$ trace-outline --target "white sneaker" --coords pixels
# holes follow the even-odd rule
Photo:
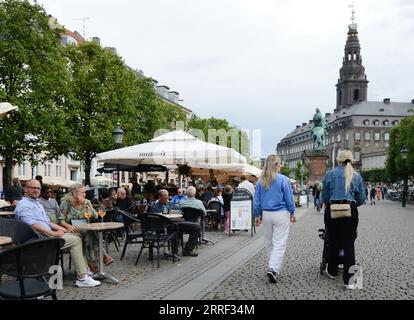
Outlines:
[[[355,284],[347,284],[349,285],[345,285],[345,289],[349,290],[353,290],[357,289],[357,285]]]
[[[82,280],[78,279],[76,281],[76,286],[79,287],[95,287],[100,285],[102,283],[99,281],[95,280],[91,277],[87,275],[85,275],[85,276]]]

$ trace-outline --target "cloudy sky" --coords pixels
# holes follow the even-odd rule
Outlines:
[[[350,16],[349,0],[137,0],[37,0],[68,29],[82,31],[82,22],[76,18],[90,17],[86,24],[86,37],[99,36],[103,45],[116,47],[127,64],[179,92],[184,105],[200,116],[225,118],[231,123],[248,130],[261,129],[262,135],[261,154],[265,156],[274,151],[277,143],[297,125],[312,118],[316,107],[320,108],[322,112],[332,112],[335,106],[335,87],[339,74]],[[369,82],[368,100],[376,101],[388,97],[395,101],[411,101],[414,97],[414,0],[355,0],[356,14],[362,50],[363,61]]]

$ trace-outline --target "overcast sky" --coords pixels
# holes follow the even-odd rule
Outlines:
[[[226,118],[230,123],[249,130],[262,129],[262,156],[274,152],[277,143],[297,125],[312,119],[316,106],[324,113],[334,111],[336,98],[335,85],[339,75],[350,17],[350,0],[141,0],[38,0],[41,4],[67,28],[82,33],[82,22],[75,18],[90,17],[85,25],[87,38],[99,36],[103,45],[116,47],[119,53],[132,68],[138,69],[178,92],[185,105],[201,117],[211,117]],[[393,101],[411,101],[414,97],[414,0],[355,0],[356,15],[362,50],[362,57],[369,83],[368,100],[375,101],[388,97]]]

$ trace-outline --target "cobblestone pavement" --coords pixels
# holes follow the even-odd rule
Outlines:
[[[399,202],[380,201],[374,206],[367,205],[360,207],[358,237],[355,244],[357,263],[363,267],[363,290],[344,290],[341,276],[334,280],[319,275],[319,265],[321,258],[323,241],[318,238],[317,230],[323,226],[323,216],[311,209],[295,224],[291,228],[284,266],[281,276],[276,284],[270,284],[266,276],[267,262],[264,249],[246,263],[209,293],[202,298],[205,299],[335,299],[414,299],[414,206],[410,205],[404,210]]]
[[[120,258],[122,250],[123,243],[121,240],[121,247],[119,253],[111,243],[109,254],[114,258],[114,262],[110,265],[105,267],[105,271],[119,280],[117,285],[113,284],[108,280],[103,280],[100,286],[93,288],[77,288],[74,281],[75,277],[72,265],[72,271],[68,269],[68,260],[65,256],[65,269],[64,290],[58,290],[57,294],[58,300],[103,299],[110,295],[115,291],[121,291],[126,290],[132,285],[139,283],[152,276],[159,274],[168,273],[168,270],[176,265],[182,264],[194,258],[188,257],[182,257],[182,260],[173,264],[171,259],[160,259],[160,268],[157,268],[156,256],[154,262],[148,261],[148,249],[144,250],[137,265],[135,267],[135,261],[137,257],[141,244],[128,245],[124,259],[120,262]],[[207,232],[206,234],[209,239],[213,240],[217,243],[227,238],[223,232]],[[204,245],[199,248],[200,253],[207,249]],[[143,292],[144,297],[145,299],[145,292]]]

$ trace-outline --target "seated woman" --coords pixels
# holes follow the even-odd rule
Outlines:
[[[80,233],[84,241],[85,250],[84,250],[88,264],[92,272],[98,272],[98,266],[96,262],[98,255],[98,239],[96,233],[92,231],[80,231],[77,227],[73,225],[72,220],[85,219],[85,213],[87,212],[91,213],[93,218],[98,218],[98,216],[90,201],[86,199],[85,187],[81,184],[75,184],[70,187],[68,192],[62,200],[61,209],[60,225],[61,225],[73,233]],[[108,255],[104,252],[104,264],[108,265],[113,262],[113,258]]]

